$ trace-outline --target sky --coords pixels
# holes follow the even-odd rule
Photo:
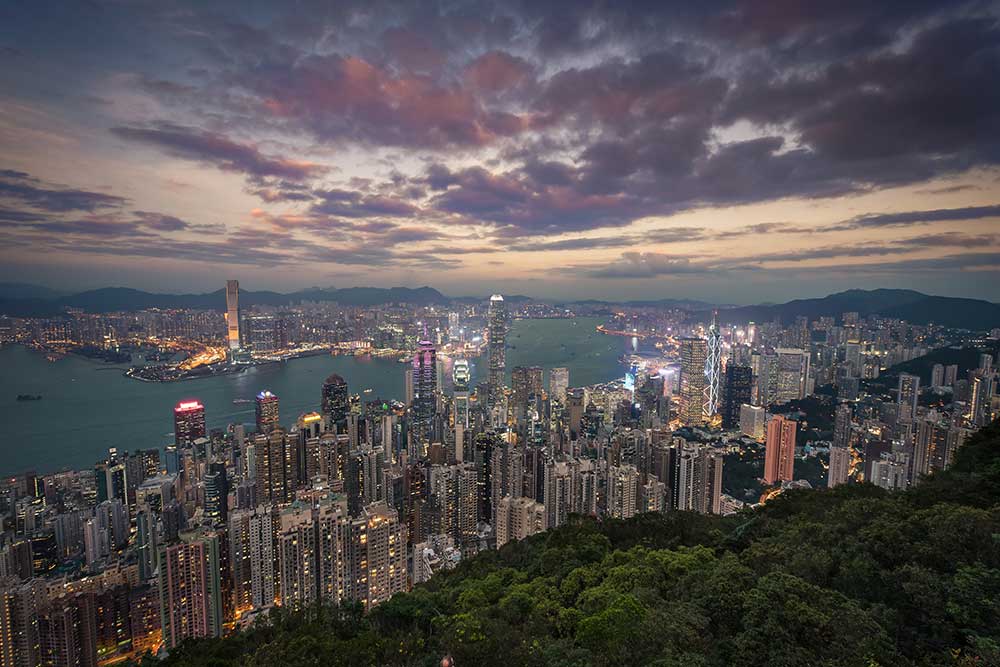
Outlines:
[[[468,2],[124,0],[8,0],[0,4],[0,278],[72,291],[114,285],[164,292],[210,291],[237,277],[246,288],[289,291],[310,286],[432,286],[449,295],[519,293],[546,298],[698,298],[723,303],[755,303],[821,295],[849,288],[899,287],[1000,301],[1000,6],[994,2],[829,0],[589,2],[578,1]]]

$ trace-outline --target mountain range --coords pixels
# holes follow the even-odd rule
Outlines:
[[[819,298],[793,300],[785,303],[744,306],[714,305],[703,301],[684,299],[636,300],[621,302],[588,300],[570,301],[567,305],[653,307],[676,308],[689,311],[693,320],[707,321],[716,309],[721,323],[765,322],[778,320],[786,324],[798,317],[839,317],[845,312],[858,312],[860,316],[876,315],[902,319],[915,324],[935,323],[949,327],[985,330],[1000,327],[1000,304],[982,300],[928,295],[917,291],[900,289],[853,289]],[[72,294],[62,294],[48,288],[20,283],[0,283],[0,313],[17,317],[39,317],[57,315],[69,307],[97,313],[140,310],[151,308],[183,308],[223,310],[225,305],[224,289],[202,294],[161,294],[120,287],[103,288]],[[304,302],[333,302],[353,306],[369,306],[393,303],[428,305],[484,302],[488,296],[448,297],[432,287],[425,286],[416,288],[400,287],[383,288],[369,287],[327,288],[314,287],[289,293],[240,290],[241,306],[279,306]],[[509,303],[523,303],[534,300],[526,295],[509,295],[504,298]]]

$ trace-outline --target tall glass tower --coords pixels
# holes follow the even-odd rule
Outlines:
[[[715,315],[713,315],[713,322],[709,329],[705,370],[706,379],[704,409],[704,416],[710,419],[719,412],[721,397],[721,376],[722,342],[721,333],[717,324]]]
[[[488,341],[489,363],[488,385],[489,389],[488,404],[491,409],[500,403],[505,383],[505,345],[507,321],[507,315],[503,297],[496,293],[490,300],[488,318]]]
[[[226,286],[226,317],[228,346],[231,351],[239,350],[241,346],[240,327],[239,290],[239,285],[238,280],[228,280]]]

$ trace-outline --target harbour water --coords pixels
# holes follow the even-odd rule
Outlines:
[[[147,383],[125,377],[120,366],[69,356],[51,363],[43,354],[18,346],[0,348],[0,475],[32,469],[42,473],[68,468],[86,468],[105,456],[110,447],[126,450],[160,447],[172,441],[172,408],[181,399],[197,399],[205,405],[208,428],[218,428],[236,422],[253,423],[254,403],[232,401],[251,398],[265,388],[279,396],[282,423],[291,424],[299,413],[318,409],[322,381],[333,372],[345,377],[353,394],[364,391],[363,400],[403,399],[405,365],[393,360],[362,357],[320,355],[252,368],[244,373],[179,382]],[[581,386],[614,379],[622,372],[618,359],[630,341],[596,333],[597,318],[515,320],[508,337],[507,366],[536,365],[547,369],[562,366],[570,368],[570,385]],[[470,360],[474,383],[484,378],[486,357]],[[16,401],[17,394],[42,395],[42,401]],[[483,376],[476,372],[481,363]]]

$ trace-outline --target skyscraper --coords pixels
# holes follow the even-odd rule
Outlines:
[[[849,447],[835,446],[830,447],[830,456],[827,487],[833,488],[848,481],[851,465],[852,454]]]
[[[228,502],[229,484],[225,464],[218,462],[213,462],[208,465],[208,469],[204,477],[204,516],[212,525],[225,524],[228,518]]]
[[[974,427],[984,427],[992,421],[992,401],[996,376],[992,371],[985,371],[979,370],[974,374],[970,388],[969,407],[968,419]]]
[[[774,415],[768,423],[766,445],[764,473],[764,480],[767,485],[773,485],[781,481],[792,481],[794,477],[794,462],[797,422],[786,418],[780,415]]]
[[[279,398],[267,389],[259,393],[256,398],[256,423],[257,431],[261,433],[267,433],[280,425],[279,414]]]
[[[705,371],[708,348],[707,341],[700,338],[685,338],[680,341],[681,370],[680,387],[681,410],[680,415],[681,420],[686,426],[703,424],[705,420],[704,409],[704,399],[706,387],[706,378]]]
[[[549,381],[549,394],[552,401],[561,405],[565,405],[566,397],[566,392],[569,387],[569,369],[564,367],[557,367],[550,370]]]
[[[321,411],[326,418],[331,427],[336,427],[338,433],[344,432],[346,428],[347,416],[350,411],[350,397],[347,382],[339,374],[331,374],[324,382],[322,388]]]
[[[411,370],[412,374],[414,394],[413,403],[413,418],[414,430],[421,438],[425,438],[429,435],[436,410],[436,392],[437,386],[436,349],[431,341],[425,340],[419,343],[418,350],[413,358]]]
[[[808,384],[810,364],[808,352],[801,349],[785,348],[778,348],[777,353],[777,377],[776,394],[773,400],[777,403],[784,403],[792,400],[804,398],[808,392]]]
[[[180,543],[161,548],[158,559],[161,623],[164,641],[168,647],[172,648],[188,637],[218,637],[222,631],[222,611],[219,540],[215,532],[199,530],[180,534]]]
[[[706,381],[704,407],[704,416],[710,419],[716,415],[719,411],[721,399],[722,345],[721,333],[716,321],[715,315],[713,313],[713,322],[709,329],[706,351],[705,373]]]
[[[759,440],[763,440],[765,436],[765,427],[766,415],[763,407],[755,406],[748,404],[743,404],[740,408],[740,430],[741,434]]]
[[[541,396],[543,384],[542,380],[543,376],[542,368],[535,366],[527,367],[519,366],[512,369],[511,386],[511,406],[514,412],[522,418],[531,398]]]
[[[238,613],[271,606],[276,598],[275,579],[276,556],[274,550],[275,525],[272,505],[262,505],[254,509],[239,510],[233,513],[229,522],[229,532],[231,567],[235,607]]]
[[[460,427],[463,431],[469,427],[469,389],[470,373],[468,360],[462,359],[456,359],[454,363],[453,372],[453,380],[455,411],[455,421],[456,429]]]
[[[227,338],[230,351],[235,351],[241,348],[240,323],[239,292],[239,285],[238,280],[228,280],[226,286],[226,307]]]
[[[898,413],[898,418],[903,421],[908,421],[913,419],[916,415],[919,394],[920,380],[918,376],[905,373],[901,373],[898,380],[898,396],[897,403],[899,408]]]
[[[179,402],[174,409],[174,427],[175,445],[180,446],[189,445],[199,438],[205,437],[206,433],[205,418],[205,410],[202,404],[196,400]]]
[[[488,336],[489,366],[488,383],[489,391],[488,404],[490,408],[495,408],[500,402],[505,382],[505,347],[507,320],[507,313],[502,295],[494,294],[490,299],[488,318]]]
[[[727,430],[738,428],[740,424],[741,405],[751,403],[751,398],[753,383],[752,369],[748,366],[741,366],[731,362],[726,366],[722,408],[722,427]]]

